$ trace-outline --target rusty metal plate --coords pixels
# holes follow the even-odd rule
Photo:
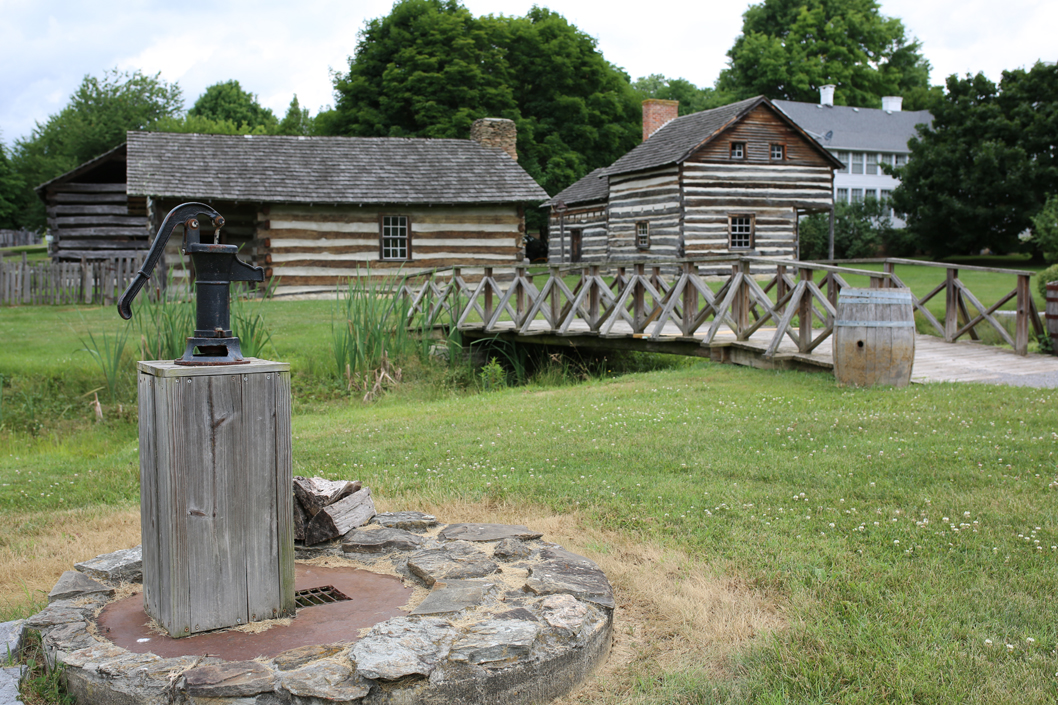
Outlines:
[[[404,586],[399,578],[348,567],[327,568],[298,563],[296,567],[295,591],[332,586],[351,599],[299,609],[291,624],[275,626],[257,634],[230,630],[220,630],[177,639],[152,630],[143,607],[142,593],[112,602],[103,609],[98,618],[99,634],[116,645],[133,653],[152,653],[165,658],[189,655],[215,656],[230,661],[249,660],[259,657],[271,657],[300,646],[356,642],[361,629],[407,613],[402,607],[406,607],[414,591]]]

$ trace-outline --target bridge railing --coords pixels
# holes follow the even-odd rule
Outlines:
[[[775,327],[763,356],[774,357],[785,337],[791,340],[799,353],[810,353],[833,334],[839,290],[850,286],[846,277],[867,277],[872,287],[904,286],[894,270],[897,263],[947,267],[946,282],[916,303],[916,308],[952,343],[967,332],[976,338],[974,326],[988,320],[1020,355],[1027,354],[1027,321],[1036,311],[1028,295],[1027,272],[1009,272],[1019,277],[1015,290],[992,307],[984,308],[947,265],[894,259],[833,262],[806,262],[760,257],[727,255],[714,257],[642,261],[606,264],[590,263],[547,266],[543,272],[523,266],[505,270],[503,283],[489,267],[476,282],[464,276],[462,267],[447,267],[408,277],[398,292],[408,300],[408,325],[417,319],[419,326],[439,325],[443,320],[463,330],[530,335],[596,335],[602,337],[639,337],[656,341],[678,339],[711,345],[723,330],[726,338],[744,342],[770,322]],[[1015,295],[1019,300],[1017,332],[1013,340],[991,314]],[[949,291],[944,328],[924,304],[945,287]],[[858,269],[848,264],[882,262],[884,271]],[[980,315],[970,320],[964,300],[976,307]]]

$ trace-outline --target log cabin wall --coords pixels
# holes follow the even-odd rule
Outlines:
[[[821,211],[830,209],[832,201],[833,169],[821,155],[767,105],[760,105],[732,127],[712,140],[683,163],[682,193],[684,209],[683,237],[687,256],[731,252],[730,239],[731,217],[750,216],[753,224],[753,251],[763,256],[796,258],[797,254],[797,229],[798,211]],[[732,143],[743,145],[743,157],[733,157]],[[782,158],[773,158],[772,145],[781,145],[783,152]]]
[[[674,164],[661,168],[610,176],[608,225],[609,261],[616,262],[658,258],[673,258],[682,256],[681,225],[681,193],[679,167]],[[649,242],[647,247],[637,246],[637,223],[647,223]]]
[[[564,262],[577,261],[588,263],[601,263],[607,260],[609,252],[607,232],[607,211],[605,202],[573,205],[561,216],[553,211],[549,216],[548,263],[557,264]],[[571,247],[575,231],[580,232],[580,260],[571,260]],[[561,252],[564,228],[566,253],[563,260]]]
[[[330,206],[273,205],[259,208],[256,225],[261,264],[266,266],[266,277],[277,276],[281,291],[305,287],[333,287],[353,277],[371,272],[411,274],[433,268],[462,265],[466,277],[480,276],[485,267],[511,268],[524,262],[524,215],[522,207],[514,205],[470,206]],[[405,259],[382,259],[381,244],[382,221],[385,216],[405,216],[408,229],[409,258]]]

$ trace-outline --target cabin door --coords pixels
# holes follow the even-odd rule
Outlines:
[[[575,263],[581,261],[582,245],[582,229],[572,229],[570,232],[570,262]]]

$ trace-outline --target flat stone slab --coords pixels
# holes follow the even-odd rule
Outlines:
[[[375,626],[369,634],[354,645],[352,655],[356,663],[358,674],[364,678],[390,681],[412,675],[429,676],[439,662],[448,656],[451,644],[457,634],[448,621],[441,619],[426,619],[396,618]]]
[[[447,540],[461,540],[479,542],[499,541],[510,538],[524,540],[531,540],[540,538],[543,534],[521,525],[512,525],[481,523],[462,523],[447,526],[439,533],[440,537]]]
[[[69,600],[95,594],[109,596],[114,594],[114,589],[98,582],[78,571],[71,570],[64,572],[56,584],[48,595],[49,604],[61,600]]]
[[[415,615],[427,615],[453,613],[480,605],[484,600],[489,589],[497,586],[493,583],[482,580],[451,580],[443,583],[438,582],[428,596],[410,614]]]
[[[201,666],[187,671],[184,675],[187,692],[192,696],[217,698],[224,697],[243,697],[273,691],[273,671],[263,664],[253,661],[245,661]]]
[[[505,538],[498,543],[495,548],[493,554],[494,558],[507,561],[530,557],[532,550],[530,546],[522,540],[515,538]]]
[[[539,624],[521,620],[494,620],[471,626],[465,635],[453,644],[449,657],[455,661],[465,661],[472,664],[514,660],[528,656],[540,631]]]
[[[545,562],[529,567],[530,574],[525,584],[525,589],[533,594],[539,595],[568,594],[585,601],[591,602],[610,609],[615,607],[612,589],[604,573],[593,561],[558,548],[549,548],[541,552],[541,557]]]
[[[424,581],[429,588],[439,581],[479,578],[495,573],[499,566],[485,554],[469,543],[456,542],[441,548],[419,550],[408,558],[408,570]]]
[[[372,530],[356,529],[349,532],[343,537],[342,550],[348,553],[358,552],[379,553],[400,550],[416,550],[424,544],[424,538],[407,530],[392,528],[381,527]]]
[[[24,705],[20,699],[19,685],[25,671],[25,666],[13,666],[15,667],[0,668],[0,705]]]
[[[328,701],[337,701],[344,702],[357,700],[367,695],[370,690],[369,685],[356,678],[352,667],[343,663],[329,661],[314,666],[303,668],[285,675],[281,679],[282,688],[295,696],[306,698],[316,698]]]
[[[98,556],[92,559],[74,565],[75,569],[97,580],[103,580],[111,582],[142,582],[142,546],[137,546],[129,549],[125,549]]]
[[[588,607],[570,594],[559,594],[547,597],[541,604],[542,615],[545,622],[552,627],[572,633],[578,633],[586,624],[589,614]]]
[[[387,528],[419,531],[428,529],[438,524],[436,517],[422,512],[405,511],[403,512],[389,512],[378,514],[373,518],[372,522]]]
[[[16,620],[7,622],[0,623],[0,663],[10,658],[17,655],[21,647],[23,631],[23,627],[25,620]]]
[[[278,670],[287,671],[297,669],[313,661],[331,657],[344,649],[340,645],[310,645],[296,648],[282,653],[273,660]]]

